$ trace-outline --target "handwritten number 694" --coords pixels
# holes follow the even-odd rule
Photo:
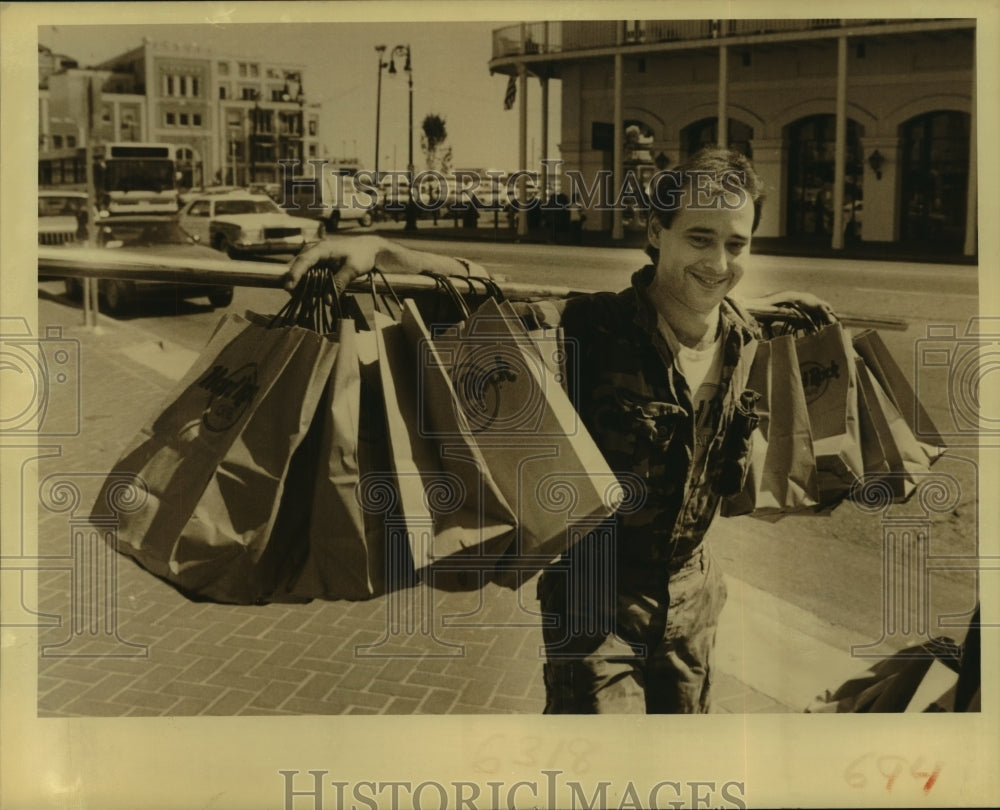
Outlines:
[[[913,779],[920,781],[922,790],[927,794],[936,782],[941,771],[941,764],[936,761],[931,769],[926,768],[923,756],[912,761],[906,758],[894,755],[878,755],[874,752],[867,752],[851,763],[845,771],[844,778],[849,787],[860,789],[867,787],[872,779],[887,791],[891,791],[901,777],[907,774]]]

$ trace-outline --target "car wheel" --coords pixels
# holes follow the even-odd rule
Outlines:
[[[222,308],[230,306],[233,300],[234,294],[234,289],[230,287],[213,292],[208,295],[208,300],[213,307]]]
[[[108,311],[111,315],[118,316],[130,313],[134,306],[136,294],[134,282],[111,280],[107,282],[104,293]]]
[[[367,212],[360,218],[359,223],[361,227],[370,227],[373,223],[373,217],[371,212]]]
[[[326,232],[335,232],[339,227],[340,215],[339,211],[335,211],[330,214],[325,224]]]
[[[82,299],[82,291],[83,289],[80,280],[73,278],[67,278],[64,280],[65,290],[65,294],[71,301],[78,301]]]

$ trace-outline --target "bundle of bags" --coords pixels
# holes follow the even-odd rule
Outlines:
[[[820,326],[801,313],[788,313],[762,322],[769,337],[758,345],[746,387],[760,394],[756,407],[760,420],[754,432],[749,470],[742,492],[723,501],[722,515],[750,514],[765,518],[794,513],[825,513],[848,497],[870,503],[895,503],[907,500],[929,468],[945,451],[944,442],[878,333],[869,329],[852,336],[840,321]]]
[[[472,590],[493,581],[514,589],[573,542],[575,526],[591,526],[613,513],[623,493],[564,391],[561,344],[551,330],[527,331],[497,287],[484,281],[474,311],[446,277],[436,277],[456,312],[433,334],[413,300],[401,301],[372,275],[371,297],[337,297],[329,269],[308,271],[284,309],[275,317],[227,314],[191,368],[117,462],[94,506],[94,517],[106,517],[123,476],[146,495],[140,508],[118,513],[117,549],[192,597],[239,604],[327,599],[367,599],[424,579],[435,587]]]

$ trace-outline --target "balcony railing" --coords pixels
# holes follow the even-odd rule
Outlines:
[[[735,19],[731,20],[649,20],[625,21],[624,43],[628,45],[689,40],[698,40],[786,32],[861,26],[907,21],[896,19]],[[493,59],[513,56],[560,53],[612,47],[618,44],[618,20],[598,20],[594,21],[572,21],[538,22],[512,25],[493,30]]]

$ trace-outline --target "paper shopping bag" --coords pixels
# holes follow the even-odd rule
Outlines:
[[[747,387],[760,394],[756,409],[759,421],[753,432],[749,470],[743,490],[737,495],[723,500],[722,511],[723,516],[750,514],[758,517],[791,513],[816,506],[819,498],[815,457],[808,411],[800,373],[794,338],[790,334],[760,343],[748,376]]]
[[[622,489],[548,364],[541,359],[537,342],[530,339],[521,323],[491,299],[484,302],[459,329],[441,331],[432,337],[450,374],[460,408],[503,495],[514,510],[518,526],[516,537],[498,568],[498,581],[513,588],[519,586],[518,568],[532,573],[569,547],[575,524],[596,523],[613,513],[623,497]]]
[[[402,319],[398,323],[379,311],[373,315],[386,413],[386,431],[398,498],[398,509],[388,524],[405,532],[415,571],[433,586],[448,589],[474,589],[482,586],[499,556],[511,542],[515,526],[514,515],[493,480],[465,422],[456,418],[455,396],[442,363],[437,358],[427,330],[412,300],[403,304]]]
[[[805,713],[855,713],[951,711],[956,709],[955,692],[962,668],[962,648],[949,637],[935,637],[921,644],[907,647],[879,661],[843,683],[834,690],[826,690],[805,708]]]
[[[858,356],[856,360],[859,389],[859,400],[866,479],[882,479],[889,487],[895,502],[905,501],[915,491],[918,475],[929,472],[929,458],[904,419],[874,376],[863,359]]]
[[[848,336],[841,323],[833,323],[813,333],[796,337],[795,343],[808,412],[816,459],[818,488],[821,504],[834,504],[849,493],[853,484],[863,476],[864,470],[861,448],[856,373],[853,350]]]
[[[553,377],[572,398],[573,393],[569,389],[570,383],[567,374],[567,365],[573,361],[569,354],[571,347],[567,345],[562,327],[557,325],[537,324],[525,330],[529,345],[534,349]],[[523,320],[509,301],[498,301],[497,305],[502,314],[511,319],[513,323],[521,322],[523,325]],[[520,338],[521,330],[514,330],[515,336]]]
[[[447,571],[457,574],[462,568],[473,573],[467,578],[470,582],[489,573],[513,540],[516,523],[514,512],[499,488],[490,470],[461,408],[447,368],[420,313],[412,300],[405,300],[401,324],[408,341],[407,352],[414,350],[416,377],[417,432],[430,441],[439,462],[442,481],[448,484],[439,490],[453,500],[452,508],[440,509],[436,517],[430,564],[436,567],[435,578],[441,585]]]
[[[247,603],[265,599],[281,572],[274,566],[260,563],[270,539],[290,459],[307,432],[333,359],[327,341],[314,332],[296,327],[267,328],[240,316],[228,315],[193,365],[168,398],[168,403],[155,420],[144,428],[115,466],[95,509],[95,515],[107,498],[106,488],[124,472],[131,473],[149,492],[144,508],[119,515],[118,549],[189,594],[227,602]]]
[[[861,332],[853,338],[854,349],[864,360],[869,370],[916,436],[930,463],[936,461],[946,450],[945,442],[916,395],[913,388],[892,356],[877,331],[868,329]]]
[[[875,422],[876,418],[882,419],[884,415],[874,399],[874,393],[871,389],[871,379],[862,357],[856,357],[856,372],[858,376],[858,397],[859,427],[862,449],[862,456],[866,481],[877,479],[888,474],[890,470],[890,462],[880,436],[880,431]],[[883,432],[889,432],[886,426]]]
[[[281,597],[293,598],[365,600],[385,592],[385,560],[382,524],[376,515],[363,510],[357,492],[362,470],[386,469],[376,458],[380,441],[372,437],[383,437],[381,391],[370,391],[370,381],[362,382],[362,355],[369,364],[376,362],[373,333],[357,334],[353,320],[342,319],[337,330],[337,354],[307,441],[303,442],[293,461],[280,522],[283,533],[307,537],[304,559]]]

